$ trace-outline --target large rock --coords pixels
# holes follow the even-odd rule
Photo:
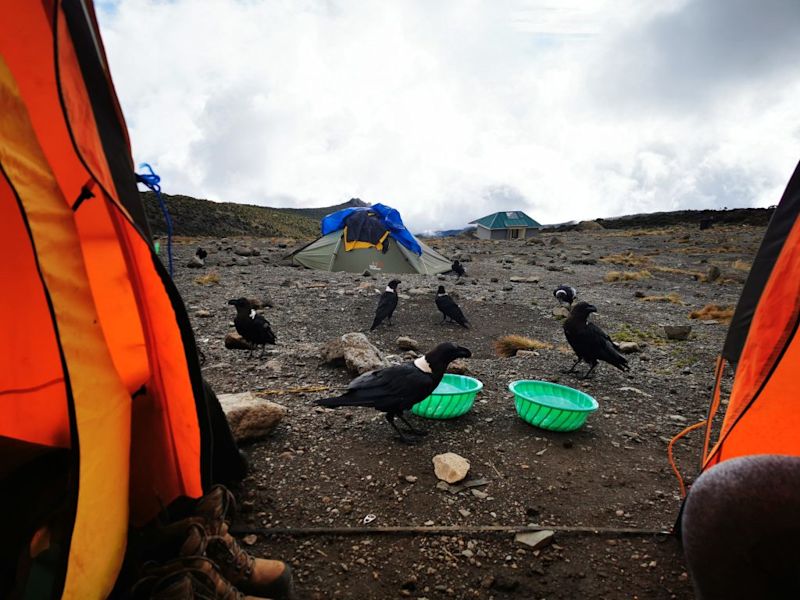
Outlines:
[[[448,483],[455,483],[464,479],[469,471],[470,465],[468,460],[455,453],[450,452],[434,456],[432,460],[437,478]]]
[[[287,409],[281,405],[258,397],[251,392],[232,394],[219,394],[218,398],[225,413],[232,432],[237,441],[243,441],[261,438],[271,433],[287,413]]]
[[[338,366],[345,366],[352,375],[359,375],[369,371],[389,366],[378,349],[370,343],[363,333],[353,332],[344,335],[337,339],[332,340],[324,344],[320,350],[320,357],[323,363]]]

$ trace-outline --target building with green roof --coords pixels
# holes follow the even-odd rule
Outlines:
[[[503,240],[523,239],[534,236],[541,227],[539,223],[521,211],[503,211],[494,213],[470,222],[477,225],[477,237],[480,239]]]

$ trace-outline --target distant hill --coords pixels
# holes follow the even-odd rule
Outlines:
[[[712,219],[713,224],[745,224],[757,226],[767,225],[775,207],[769,208],[741,208],[725,210],[689,210],[640,214],[597,220],[606,229],[657,227],[664,227],[678,225],[698,225],[702,219]]]
[[[218,237],[244,235],[249,236],[311,238],[317,237],[320,233],[319,223],[322,217],[339,209],[354,206],[369,206],[357,198],[342,204],[329,207],[303,209],[273,208],[225,202],[221,203],[182,195],[164,195],[173,225],[174,235],[185,236],[213,236]],[[154,192],[141,192],[147,218],[154,235],[166,235],[166,225]]]
[[[164,194],[172,220],[175,235],[219,237],[240,235],[249,236],[274,237],[315,238],[320,234],[320,220],[325,216],[343,208],[371,206],[365,202],[355,198],[339,205],[317,208],[273,208],[233,203],[221,203],[179,195]],[[775,207],[722,210],[690,210],[641,214],[595,220],[607,229],[667,227],[677,225],[699,225],[700,220],[711,218],[714,224],[744,224],[763,226],[768,223]],[[164,220],[155,196],[152,192],[143,192],[142,196],[148,221],[154,234],[165,235],[166,231]],[[469,237],[474,235],[472,227],[461,229],[427,232],[424,237]],[[579,228],[580,224],[571,222],[544,227],[550,230],[561,231]]]
[[[273,209],[290,214],[297,214],[314,220],[318,223],[327,215],[342,209],[354,207],[366,207],[372,205],[357,198],[353,198],[346,202],[338,205],[326,207],[316,208],[281,208]]]

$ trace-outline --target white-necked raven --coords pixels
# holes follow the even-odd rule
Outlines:
[[[590,313],[597,312],[597,308],[586,302],[578,302],[572,308],[569,316],[564,323],[563,327],[568,342],[578,357],[576,361],[567,372],[573,372],[576,366],[583,360],[591,366],[583,378],[589,377],[600,359],[623,371],[630,370],[626,358],[619,353],[616,346],[609,336],[596,325],[587,321]]]
[[[445,292],[445,287],[440,285],[438,288],[435,301],[438,309],[443,315],[442,324],[448,318],[465,328],[468,328],[468,321],[457,303]]]
[[[423,436],[425,432],[413,428],[403,417],[403,412],[428,397],[440,383],[448,365],[457,358],[467,358],[471,356],[470,350],[449,342],[440,344],[423,356],[404,364],[367,372],[351,381],[345,393],[339,396],[317,400],[316,404],[331,408],[343,406],[355,406],[370,407],[385,413],[386,419],[397,432],[404,443],[413,443],[394,422],[396,416],[408,427],[406,433]]]
[[[395,279],[389,282],[386,289],[380,296],[373,323],[369,330],[375,330],[383,320],[387,320],[387,324],[391,325],[391,320],[393,313],[397,306],[398,302],[397,287],[402,281]]]
[[[566,285],[561,285],[553,291],[553,293],[556,299],[561,303],[565,303],[571,306],[577,295],[577,290],[573,287]]]
[[[237,332],[247,341],[254,346],[262,346],[262,356],[268,343],[274,345],[276,342],[276,337],[270,326],[270,323],[261,315],[255,312],[250,301],[247,298],[229,299],[228,304],[235,306],[237,310],[237,315],[234,320],[234,324]],[[252,355],[252,348],[249,354]]]

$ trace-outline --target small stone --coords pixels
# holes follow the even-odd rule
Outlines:
[[[554,539],[555,532],[551,530],[541,530],[541,531],[517,533],[514,540],[535,549],[540,549],[552,543]]]
[[[404,479],[408,482],[411,483],[415,483],[418,479],[419,478],[413,475],[406,475]]]
[[[706,276],[706,281],[711,282],[716,281],[721,275],[721,271],[719,267],[715,265],[711,265],[708,269]]]
[[[451,362],[446,372],[457,374],[464,375],[469,373],[469,368],[466,362],[462,359],[458,359],[452,362]]]
[[[397,338],[396,342],[400,350],[408,350],[419,351],[419,343],[412,338],[405,336],[401,336]]]
[[[676,340],[680,340],[680,341],[688,339],[692,329],[692,325],[664,325],[663,328],[668,339]]]
[[[243,537],[242,540],[246,545],[250,546],[254,545],[257,541],[257,535],[253,534],[248,534]]]
[[[465,518],[470,516],[471,514],[471,512],[467,509],[462,509],[464,508],[458,510],[458,511],[461,516]]]
[[[235,349],[252,350],[253,346],[249,342],[245,340],[237,333],[230,333],[225,336],[224,342],[225,348],[230,349]]]
[[[624,354],[629,354],[639,352],[641,351],[639,344],[635,342],[620,342],[617,344],[620,352]]]
[[[486,493],[480,490],[476,489],[471,489],[470,491],[473,496],[479,499],[485,499],[489,497],[490,496]]]
[[[204,309],[200,309],[196,311],[195,311],[194,315],[198,318],[208,318],[212,316],[212,313],[209,311]]]
[[[455,483],[464,479],[469,471],[470,465],[468,460],[452,452],[435,455],[432,460],[437,478],[448,483]]]
[[[189,268],[202,268],[204,265],[204,260],[195,254],[189,261],[186,266]]]
[[[218,398],[234,437],[238,441],[256,439],[269,435],[287,414],[287,409],[281,405],[259,397],[251,392],[232,394],[219,394]]]

